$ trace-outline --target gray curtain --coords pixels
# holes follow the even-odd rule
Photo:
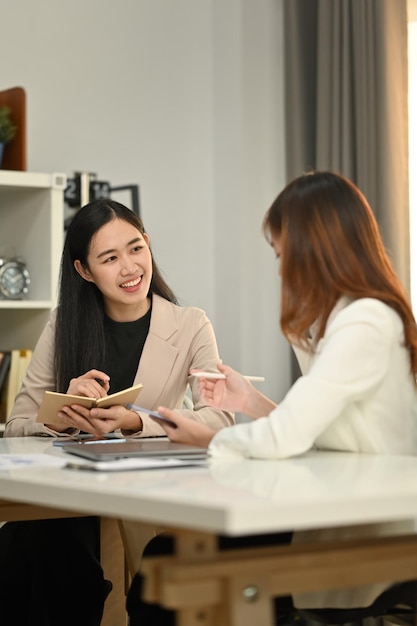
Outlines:
[[[404,286],[409,290],[410,272],[408,152],[408,77],[407,54],[407,0],[284,0],[285,32],[285,72],[287,174],[288,180],[311,168],[331,170],[343,174],[355,182],[368,198],[378,220],[386,246]]]

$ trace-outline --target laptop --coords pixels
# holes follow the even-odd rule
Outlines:
[[[81,443],[68,443],[62,445],[62,450],[68,453],[93,461],[108,461],[126,458],[173,457],[181,459],[203,459],[207,457],[207,449],[186,444],[177,443],[164,438],[151,438],[153,439],[130,440],[125,440],[119,441],[110,439],[106,441],[92,441],[86,440]]]

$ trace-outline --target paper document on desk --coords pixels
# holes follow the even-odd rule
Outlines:
[[[27,454],[16,454],[6,453],[4,454],[0,454],[0,470],[4,470],[33,467],[64,467],[66,458],[39,453]]]

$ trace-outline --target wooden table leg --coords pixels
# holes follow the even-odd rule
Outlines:
[[[105,578],[112,582],[113,588],[106,601],[101,626],[123,626],[127,624],[127,615],[125,607],[126,593],[126,572],[124,550],[119,528],[119,524],[116,519],[106,518],[101,518],[100,523],[100,538],[101,562],[104,572]]]
[[[249,575],[240,569],[240,562],[226,574],[221,571],[205,576],[204,571],[217,563],[221,555],[217,547],[217,539],[215,534],[186,530],[170,531],[175,537],[175,554],[171,556],[144,558],[141,570],[145,577],[145,596],[147,601],[158,603],[168,608],[176,610],[177,626],[272,626],[274,622],[273,607],[268,577],[259,572]],[[195,578],[187,575],[188,568],[198,567],[199,573]],[[182,574],[177,578],[177,567],[182,568]]]

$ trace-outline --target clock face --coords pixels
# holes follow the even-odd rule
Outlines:
[[[6,262],[0,271],[0,290],[4,297],[12,299],[18,299],[23,297],[28,291],[28,286],[30,282],[28,271],[27,271],[22,263],[12,261]]]

